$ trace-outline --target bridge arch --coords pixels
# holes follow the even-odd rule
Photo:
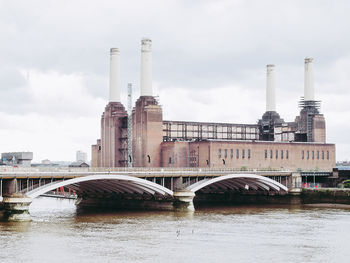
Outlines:
[[[60,187],[68,186],[72,189],[79,193],[86,191],[98,191],[102,192],[133,193],[154,195],[156,194],[166,196],[173,196],[173,191],[160,185],[147,180],[127,175],[103,174],[96,174],[94,175],[84,176],[57,182],[53,182],[49,184],[46,184],[27,192],[26,195],[31,198],[35,198],[52,190],[54,190]]]
[[[257,190],[279,192],[288,192],[288,188],[280,183],[267,177],[253,174],[230,174],[221,176],[210,179],[205,179],[197,182],[187,187],[186,190],[193,191],[191,192],[196,192],[207,187],[215,187],[219,189],[232,190],[246,189],[247,190],[251,189]]]

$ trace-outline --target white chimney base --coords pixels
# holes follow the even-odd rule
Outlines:
[[[141,96],[153,96],[152,83],[152,41],[149,39],[145,39],[144,37],[141,42],[141,92]]]
[[[120,102],[120,56],[119,49],[117,48],[111,48],[110,51],[110,80],[109,97],[109,101],[112,102]]]
[[[304,85],[304,100],[307,101],[313,101],[315,100],[314,91],[314,77],[313,62],[313,58],[305,58],[305,66]]]
[[[275,83],[274,68],[275,66],[271,64],[269,64],[268,66],[267,64],[267,69],[266,88],[266,111],[276,111],[275,91]]]

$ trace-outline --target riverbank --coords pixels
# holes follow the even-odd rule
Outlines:
[[[303,204],[309,204],[324,203],[337,204],[350,205],[350,189],[344,188],[320,188],[316,189],[302,189],[300,196]]]
[[[265,194],[241,193],[210,194],[196,194],[194,201],[195,206],[209,204],[224,204],[239,205],[243,204],[252,205],[250,204],[261,205],[267,204],[286,205],[292,204],[299,205],[305,205],[311,207],[343,208],[350,208],[350,189],[338,188],[329,188],[307,189],[304,188],[299,191],[294,191],[287,194],[277,194],[273,195]]]

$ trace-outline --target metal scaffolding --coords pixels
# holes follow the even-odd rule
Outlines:
[[[132,167],[133,166],[132,151],[132,84],[130,83],[129,82],[127,87],[128,89],[128,99],[127,103],[128,119],[128,167]]]

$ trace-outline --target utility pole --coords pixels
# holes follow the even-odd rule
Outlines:
[[[128,167],[132,167],[133,166],[133,162],[132,155],[133,157],[132,150],[132,84],[130,83],[129,82],[127,88],[128,92],[127,108],[128,116]]]

